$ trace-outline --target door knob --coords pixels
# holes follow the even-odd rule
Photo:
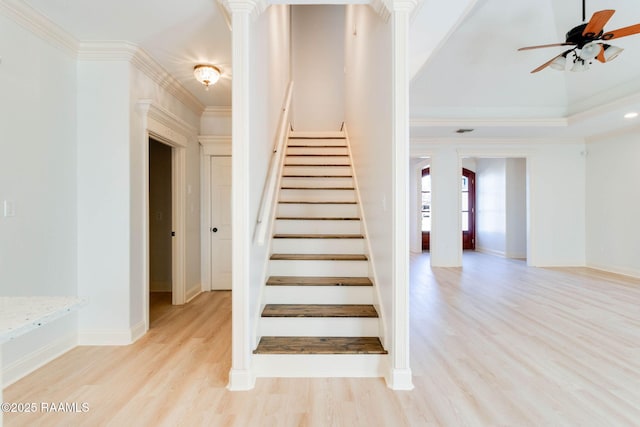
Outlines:
[[[214,227],[210,230],[215,233],[219,230],[215,227]]]

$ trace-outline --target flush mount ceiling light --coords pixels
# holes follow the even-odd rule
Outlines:
[[[215,84],[218,80],[220,78],[221,72],[219,68],[215,66],[207,64],[199,64],[194,67],[194,75],[196,79],[205,86],[208,91],[209,86]]]
[[[636,112],[630,112],[624,115],[625,120],[626,119],[632,119],[637,118],[639,114]]]
[[[469,133],[474,131],[474,129],[462,128],[455,131],[455,132],[459,134]]]
[[[552,44],[525,47],[518,49],[519,51],[560,46],[572,46],[567,50],[530,72],[535,73],[549,67],[559,70],[566,70],[567,58],[572,60],[573,65],[567,67],[571,71],[583,71],[588,70],[590,65],[595,61],[606,63],[616,58],[624,49],[609,45],[607,41],[640,33],[640,23],[610,31],[605,31],[604,27],[616,11],[608,9],[595,12],[589,21],[575,27],[567,32],[565,42]],[[585,8],[585,1],[583,0],[583,22],[586,21]]]

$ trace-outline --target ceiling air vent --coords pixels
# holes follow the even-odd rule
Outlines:
[[[468,133],[474,131],[474,129],[466,129],[462,128],[455,131],[456,133],[461,134]]]

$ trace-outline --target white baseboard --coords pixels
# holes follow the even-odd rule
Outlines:
[[[251,371],[247,370],[243,370],[231,369],[229,373],[229,382],[226,388],[231,391],[244,391],[253,389],[255,386],[255,377]]]
[[[640,270],[635,269],[631,268],[628,268],[613,266],[604,265],[592,263],[587,263],[587,267],[590,268],[610,273],[618,274],[635,278],[640,278]]]
[[[505,258],[506,255],[504,251],[500,251],[488,248],[476,246],[476,251],[478,252],[496,256]]]
[[[412,382],[412,374],[410,369],[390,369],[385,377],[386,382],[388,387],[394,390],[413,390],[414,386]]]
[[[131,329],[131,341],[132,343],[136,341],[144,335],[147,331],[146,326],[144,321],[145,320],[141,321],[132,328]]]
[[[145,322],[141,321],[133,327],[128,329],[112,329],[90,330],[80,330],[78,334],[78,345],[87,346],[117,346],[128,345],[134,342],[146,333]]]
[[[70,334],[59,339],[24,356],[7,366],[2,368],[2,386],[6,387],[10,385],[31,373],[41,367],[69,351],[77,346],[78,338],[75,334]]]
[[[186,300],[185,303],[188,303],[202,293],[202,286],[200,285],[187,290],[185,297]]]

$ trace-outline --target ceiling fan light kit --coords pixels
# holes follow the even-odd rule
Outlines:
[[[606,44],[603,44],[604,52],[604,56],[606,60],[606,62],[609,62],[618,57],[618,56],[624,49],[614,46]]]
[[[579,72],[588,70],[595,59],[602,63],[608,63],[618,56],[624,49],[603,42],[610,40],[640,33],[640,23],[630,26],[611,31],[605,32],[604,27],[614,14],[616,10],[602,10],[594,13],[589,22],[573,27],[566,35],[566,42],[560,43],[525,47],[518,49],[519,51],[561,46],[572,46],[571,48],[553,58],[530,72],[536,73],[548,67],[561,71],[567,69],[567,58],[570,54],[573,64],[568,68],[570,71]],[[583,20],[585,15],[583,1]]]

